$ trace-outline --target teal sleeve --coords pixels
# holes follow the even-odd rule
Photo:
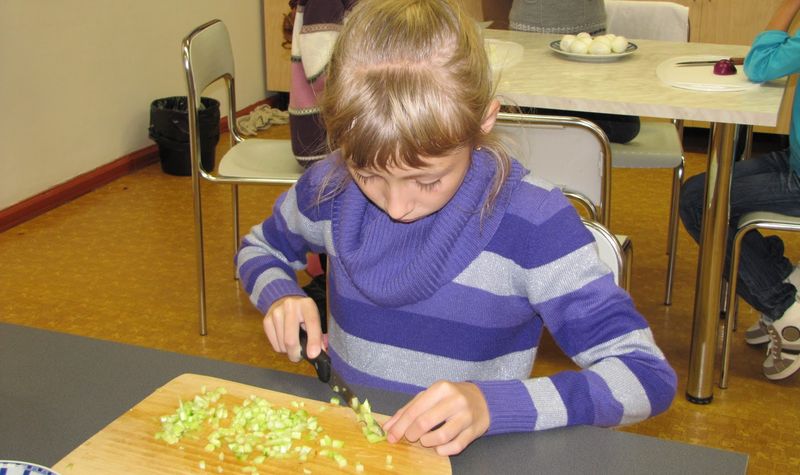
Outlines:
[[[757,82],[769,81],[795,73],[800,72],[800,35],[790,36],[785,32],[777,30],[767,30],[757,35],[748,54],[745,59],[744,66],[745,73],[750,80]]]

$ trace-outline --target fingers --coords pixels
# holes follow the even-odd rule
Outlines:
[[[451,455],[459,453],[470,443],[488,430],[489,420],[488,408],[480,390],[473,383],[455,383],[440,381],[416,396],[385,423],[383,427],[387,434],[387,440],[393,444],[404,437],[411,442],[418,442],[425,447],[434,447],[440,455]]]
[[[419,393],[393,416],[384,426],[389,442],[395,443],[404,437],[411,442],[417,442],[421,435],[427,432],[435,426],[445,420],[447,416],[440,410],[436,410],[444,395],[439,387],[440,383],[436,383],[430,388]]]
[[[285,313],[284,316],[283,339],[287,355],[292,362],[298,362],[302,359],[301,352],[301,346],[299,340],[299,332],[300,324],[303,320],[302,311],[302,306],[298,304],[298,299],[288,298],[285,302],[283,308]]]
[[[306,329],[308,336],[307,354],[312,358],[319,356],[322,346],[321,324],[316,304],[311,298],[296,296],[288,296],[273,303],[263,321],[264,330],[271,345],[276,352],[286,353],[291,361],[296,362],[302,360],[299,338],[299,329],[302,324]]]
[[[306,351],[307,355],[312,359],[318,356],[322,349],[322,339],[321,320],[316,303],[311,298],[299,300],[300,311],[300,316],[308,336]]]

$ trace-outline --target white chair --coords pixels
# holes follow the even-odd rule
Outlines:
[[[605,0],[606,18],[606,32],[623,35],[630,39],[655,39],[669,41],[685,42],[689,40],[690,29],[689,18],[689,8],[674,2],[664,1],[616,0]]]
[[[615,281],[619,286],[624,274],[624,253],[617,238],[604,226],[597,222],[583,219],[583,223],[592,234],[598,246],[598,254],[600,258],[611,270],[614,276]]]
[[[737,224],[737,228],[733,241],[731,252],[727,296],[727,314],[723,324],[722,359],[719,387],[723,389],[727,388],[730,365],[730,344],[737,317],[736,308],[737,297],[736,292],[741,244],[743,238],[750,230],[765,229],[777,231],[789,231],[800,232],[800,217],[790,216],[772,212],[763,212],[757,211],[747,213],[742,216]]]
[[[673,169],[670,211],[668,226],[667,253],[668,257],[664,304],[671,305],[678,227],[678,206],[679,194],[684,172],[684,161],[682,141],[683,121],[661,122],[643,120],[638,136],[627,144],[611,143],[613,168],[644,168]],[[645,39],[688,42],[689,38],[689,8],[672,2],[656,1],[623,1],[607,0],[605,4],[607,17],[607,32],[625,36],[630,39]]]
[[[294,158],[289,140],[244,139],[237,126],[236,115],[234,61],[228,30],[220,20],[213,20],[193,30],[182,42],[182,56],[188,91],[188,118],[190,134],[190,150],[192,173],[197,261],[200,334],[207,335],[203,226],[200,178],[210,182],[230,185],[232,190],[233,214],[233,248],[235,252],[239,245],[238,184],[293,184],[304,171]],[[203,169],[200,150],[199,111],[201,94],[210,85],[223,78],[227,93],[231,148],[220,160],[217,173]]]
[[[595,124],[585,119],[563,116],[499,113],[496,127],[512,155],[536,175],[559,187],[566,195],[584,207],[591,218],[607,228],[610,221],[611,152],[607,138],[602,130]],[[615,235],[624,253],[622,287],[630,291],[633,244],[627,235]]]

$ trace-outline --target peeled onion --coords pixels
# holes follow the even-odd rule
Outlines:
[[[569,35],[564,35],[560,41],[559,45],[561,50],[566,51],[570,51],[570,47],[572,43],[576,40],[576,36],[567,34]]]
[[[735,75],[737,72],[737,68],[731,60],[727,59],[722,59],[714,64],[713,74],[718,75]]]
[[[588,44],[582,41],[575,41],[571,44],[570,48],[570,52],[580,54],[587,54],[588,52]]]
[[[628,43],[627,39],[623,36],[616,36],[611,43],[611,50],[615,53],[621,53],[625,51],[628,47]]]
[[[595,40],[590,44],[588,52],[595,55],[607,55],[611,53],[611,48],[607,42]]]

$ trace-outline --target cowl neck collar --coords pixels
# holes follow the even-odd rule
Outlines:
[[[395,307],[418,302],[429,297],[441,287],[455,278],[485,247],[496,231],[508,205],[510,195],[524,173],[524,169],[515,161],[491,212],[481,216],[483,204],[491,188],[495,170],[495,160],[486,151],[473,151],[470,167],[459,189],[447,205],[435,213],[412,223],[397,223],[367,199],[355,183],[350,182],[334,200],[332,208],[332,229],[336,252],[347,278],[367,299],[380,306]]]

